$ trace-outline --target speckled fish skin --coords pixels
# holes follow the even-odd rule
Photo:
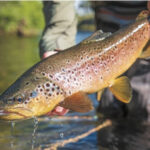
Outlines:
[[[54,109],[55,107],[67,97],[71,95],[80,91],[87,93],[93,93],[98,91],[104,88],[111,86],[114,80],[128,69],[136,60],[140,55],[145,45],[148,41],[150,37],[150,27],[149,22],[147,18],[137,21],[124,29],[122,29],[113,34],[102,41],[94,42],[81,43],[77,45],[59,53],[52,56],[40,62],[35,65],[25,73],[1,95],[0,100],[0,113],[6,115],[0,115],[0,119],[11,120],[24,119],[43,115]]]

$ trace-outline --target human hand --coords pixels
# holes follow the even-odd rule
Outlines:
[[[48,51],[43,54],[42,59],[44,59],[57,53],[61,51],[62,50],[56,49],[53,51]]]

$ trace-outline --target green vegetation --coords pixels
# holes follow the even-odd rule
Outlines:
[[[14,32],[19,34],[22,35],[33,35],[38,33],[43,29],[44,23],[44,19],[42,11],[42,2],[36,2],[38,1],[33,2],[17,1],[15,2],[0,2],[0,30],[1,32],[14,33]]]

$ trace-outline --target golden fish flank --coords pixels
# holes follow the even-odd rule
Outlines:
[[[150,14],[147,10],[147,15],[141,13],[140,15],[134,23],[125,28],[120,30],[113,34],[109,33],[103,33],[102,31],[98,31],[88,38],[79,44],[52,56],[36,64],[26,72],[13,84],[0,96],[0,119],[10,120],[25,119],[46,114],[54,109],[58,105],[68,109],[80,112],[87,112],[93,109],[92,103],[86,94],[91,93],[98,92],[98,99],[100,100],[102,93],[105,88],[109,88],[116,98],[121,101],[126,103],[130,102],[132,95],[130,83],[127,77],[118,77],[123,73],[135,62],[137,58],[143,57],[141,58],[149,57],[150,53],[149,49],[143,52],[143,48],[149,40],[150,36],[150,31],[149,18],[145,18]]]

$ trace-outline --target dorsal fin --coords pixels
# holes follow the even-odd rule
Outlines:
[[[148,10],[144,10],[140,12],[136,18],[136,20],[140,20],[144,18],[147,18],[150,14]]]
[[[86,44],[87,43],[88,43],[101,41],[110,36],[111,34],[111,32],[107,32],[105,33],[101,30],[99,30],[97,31],[87,38],[80,43]]]

